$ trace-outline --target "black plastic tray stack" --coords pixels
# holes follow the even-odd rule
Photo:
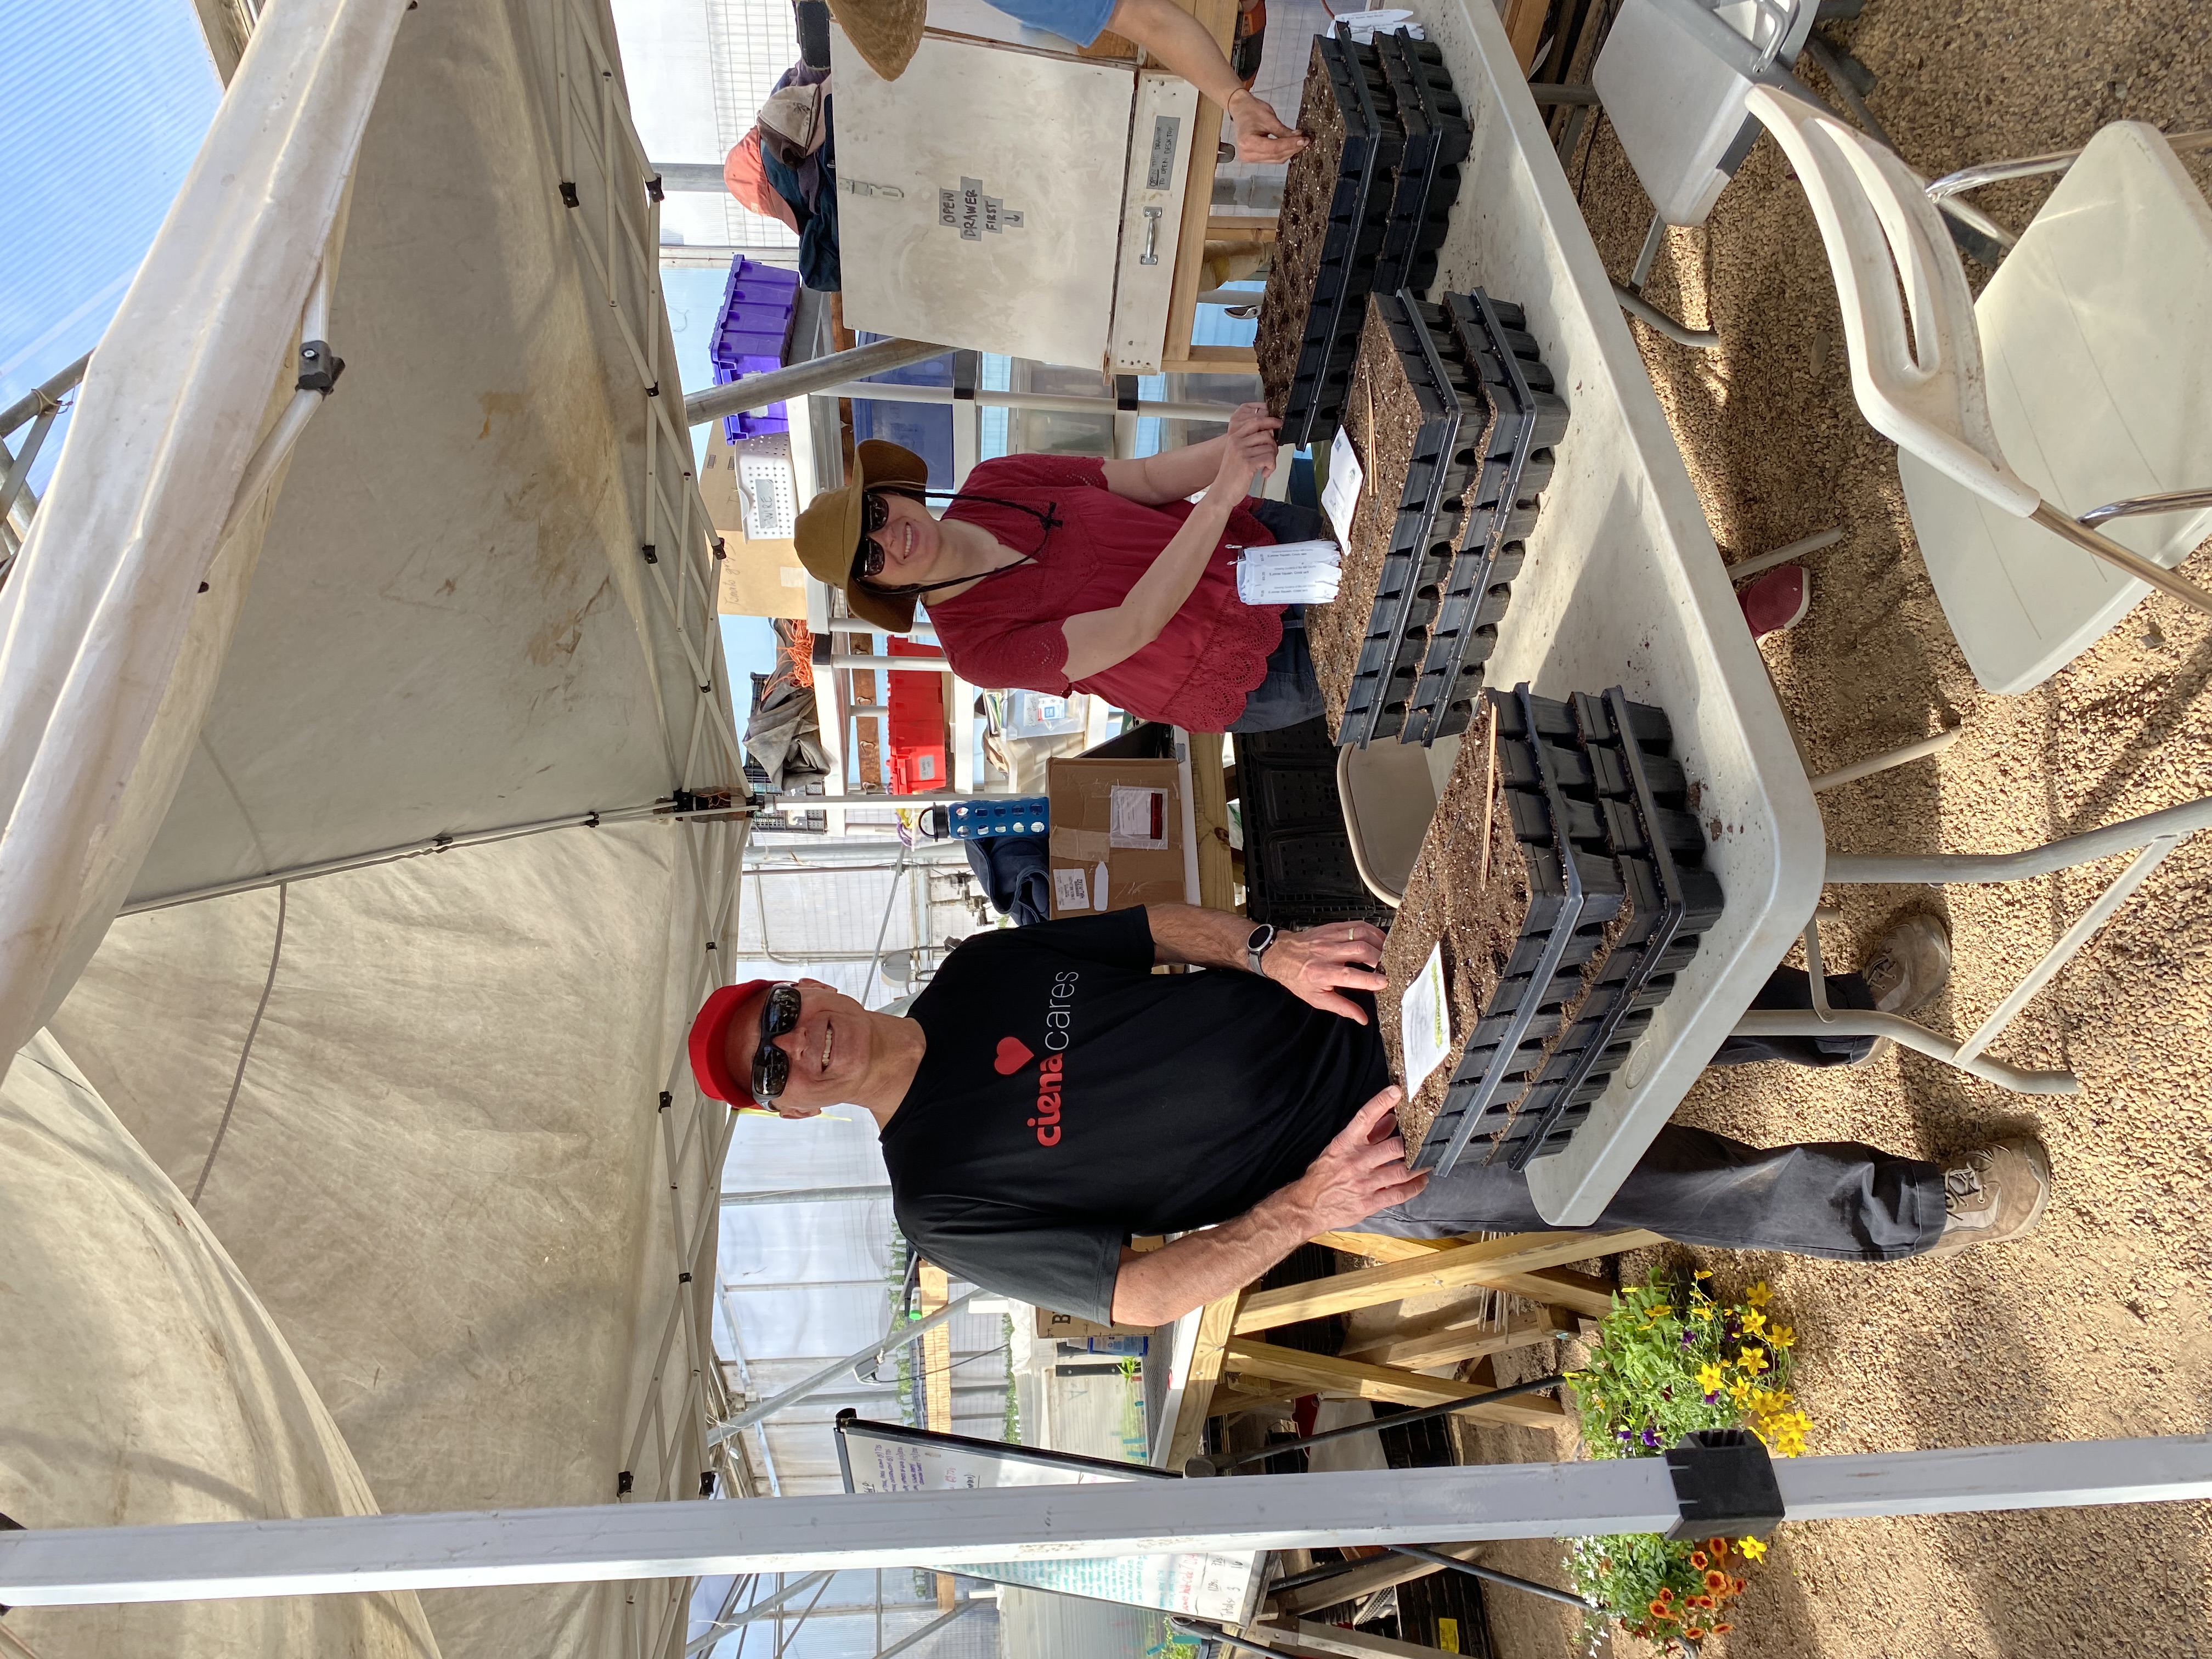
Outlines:
[[[1565,1149],[1723,908],[1720,883],[1704,866],[1705,836],[1688,805],[1683,770],[1672,757],[1672,726],[1662,709],[1631,702],[1621,688],[1562,702],[1531,696],[1524,684],[1510,696],[1493,692],[1499,766],[1530,870],[1532,914],[1498,990],[1469,1040],[1416,1167],[1447,1169],[1480,1136],[1515,1170]],[[1532,836],[1537,800],[1547,807],[1556,848],[1559,825],[1577,855],[1561,888],[1579,878],[1585,900],[1568,939],[1559,941],[1559,908],[1548,903],[1550,870]],[[1593,985],[1579,971],[1604,945],[1612,923],[1611,952]],[[1598,865],[1611,866],[1611,887],[1593,878]],[[1533,1017],[1519,1017],[1540,979]],[[1516,1052],[1502,1062],[1497,1051],[1511,1040]]]
[[[1387,927],[1392,914],[1361,881],[1351,848],[1336,779],[1338,753],[1322,716],[1273,731],[1233,735],[1244,846],[1247,911],[1251,919],[1288,929],[1361,919]]]
[[[1449,1171],[1480,1133],[1493,1136],[1518,1121],[1516,1109],[1559,1028],[1565,1005],[1581,991],[1579,967],[1601,949],[1605,928],[1618,916],[1625,898],[1620,870],[1608,852],[1602,823],[1595,805],[1568,795],[1561,785],[1571,775],[1575,727],[1568,707],[1532,696],[1524,684],[1510,695],[1492,694],[1498,709],[1498,809],[1509,811],[1527,871],[1529,895],[1527,917],[1500,983],[1466,1042],[1438,1111],[1415,1158],[1414,1169]]]
[[[1468,428],[1479,432],[1489,418],[1472,371],[1458,359],[1453,337],[1431,330],[1425,318],[1443,314],[1404,292],[1372,295],[1373,308],[1388,330],[1403,373],[1419,403],[1422,419],[1378,578],[1376,591],[1338,734],[1339,744],[1358,744],[1398,734],[1424,654],[1439,587],[1454,560],[1454,541],[1437,534],[1439,519],[1449,507],[1449,522],[1457,522],[1457,504],[1476,483],[1480,465],[1462,434]]]
[[[1355,43],[1346,32],[1316,38],[1345,135],[1323,243],[1279,436],[1286,444],[1326,443],[1333,438],[1364,320],[1365,306],[1389,217],[1393,182],[1405,149],[1406,134],[1376,46]]]
[[[1471,149],[1471,128],[1436,46],[1400,31],[1376,35],[1374,45],[1405,132],[1403,152],[1393,185],[1387,225],[1372,280],[1373,291],[1393,294],[1403,287],[1425,293],[1436,281],[1437,253],[1448,231],[1449,212],[1458,196],[1461,167]]]
[[[1551,373],[1541,362],[1521,309],[1477,289],[1468,295],[1445,295],[1438,324],[1453,337],[1459,357],[1475,371],[1497,416],[1455,560],[1445,577],[1417,679],[1408,696],[1401,741],[1426,743],[1464,731],[1471,722],[1489,658],[1540,507],[1537,497],[1554,470],[1552,447],[1565,435],[1569,408],[1553,392]]]

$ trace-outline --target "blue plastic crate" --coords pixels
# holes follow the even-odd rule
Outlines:
[[[1047,833],[1048,823],[1048,799],[1044,797],[1023,797],[998,801],[956,803],[943,807],[949,835],[954,839],[975,840],[1012,836],[1038,836]]]

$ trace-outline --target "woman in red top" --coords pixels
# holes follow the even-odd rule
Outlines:
[[[854,614],[895,632],[909,631],[920,598],[955,672],[979,686],[1094,694],[1131,713],[1201,732],[1271,730],[1314,716],[1322,708],[1297,607],[1244,605],[1236,592],[1236,550],[1317,533],[1318,514],[1249,496],[1254,477],[1273,470],[1278,421],[1251,404],[1237,410],[1224,437],[1136,461],[1026,454],[979,464],[939,520],[925,506],[926,465],[908,450],[876,440],[860,444],[851,483],[817,497],[799,517],[794,537],[802,562],[822,580],[843,588]]]

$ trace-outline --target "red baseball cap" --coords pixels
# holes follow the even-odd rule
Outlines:
[[[727,1060],[727,1040],[730,1029],[742,1006],[754,995],[770,988],[775,981],[758,980],[718,988],[709,995],[692,1024],[689,1040],[690,1064],[699,1087],[708,1097],[732,1104],[751,1104],[753,1098],[749,1079],[742,1081],[732,1075]]]

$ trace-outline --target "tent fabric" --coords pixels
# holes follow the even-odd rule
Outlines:
[[[678,838],[732,838],[731,826],[659,823],[557,832],[288,885],[273,978],[278,893],[252,892],[119,920],[53,1025],[150,1158],[188,1195],[206,1170],[198,1211],[268,1304],[386,1510],[417,1512],[612,1502],[674,1282],[657,1094],[680,1061],[678,1042],[703,954],[691,860]],[[602,1587],[428,1592],[422,1599],[447,1657],[601,1653]]]
[[[0,1214],[7,1217],[6,1267],[0,1273],[0,1510],[29,1527],[92,1527],[376,1512],[369,1486],[270,1311],[174,1183],[124,1133],[97,1091],[51,1035],[40,1032],[17,1057],[0,1092]],[[106,1659],[131,1653],[185,1659],[308,1654],[346,1659],[438,1659],[438,1650],[416,1596],[403,1593],[14,1611],[6,1628],[45,1659]]]
[[[59,1000],[131,882],[173,794],[237,617],[260,539],[257,513],[216,545],[276,396],[290,401],[292,344],[407,0],[290,0],[269,10],[198,160],[90,366],[52,482],[0,600],[0,1054],[15,1053]]]
[[[564,830],[303,880],[297,873],[436,839],[691,796],[742,798],[714,602],[709,527],[692,484],[643,176],[599,0],[510,0],[409,9],[409,0],[288,0],[265,8],[199,161],[94,362],[57,473],[0,609],[0,1055],[51,1027],[117,1110],[83,1131],[93,1158],[150,1158],[201,1211],[182,1243],[252,1284],[384,1509],[398,1511],[607,1502],[627,1472],[639,1497],[697,1496],[721,1381],[696,1337],[708,1326],[714,1253],[714,1186],[730,1120],[683,1076],[680,1033],[715,972],[742,855],[743,826],[700,818]],[[442,1593],[421,1602],[445,1659],[665,1655],[683,1648],[682,1584]],[[293,351],[310,280],[342,226],[326,336],[348,368],[276,476],[274,493],[216,547],[251,454],[296,398]],[[171,1334],[153,1331],[122,1395],[164,1389]],[[356,1650],[280,1632],[227,1650],[267,1658]],[[33,1283],[42,1298],[83,1293],[84,1262],[58,1251]],[[112,1465],[113,1418],[88,1430],[87,1471]],[[12,1273],[25,1224],[0,1206],[0,1259]],[[252,1481],[277,1482],[293,1454],[273,1443]]]

